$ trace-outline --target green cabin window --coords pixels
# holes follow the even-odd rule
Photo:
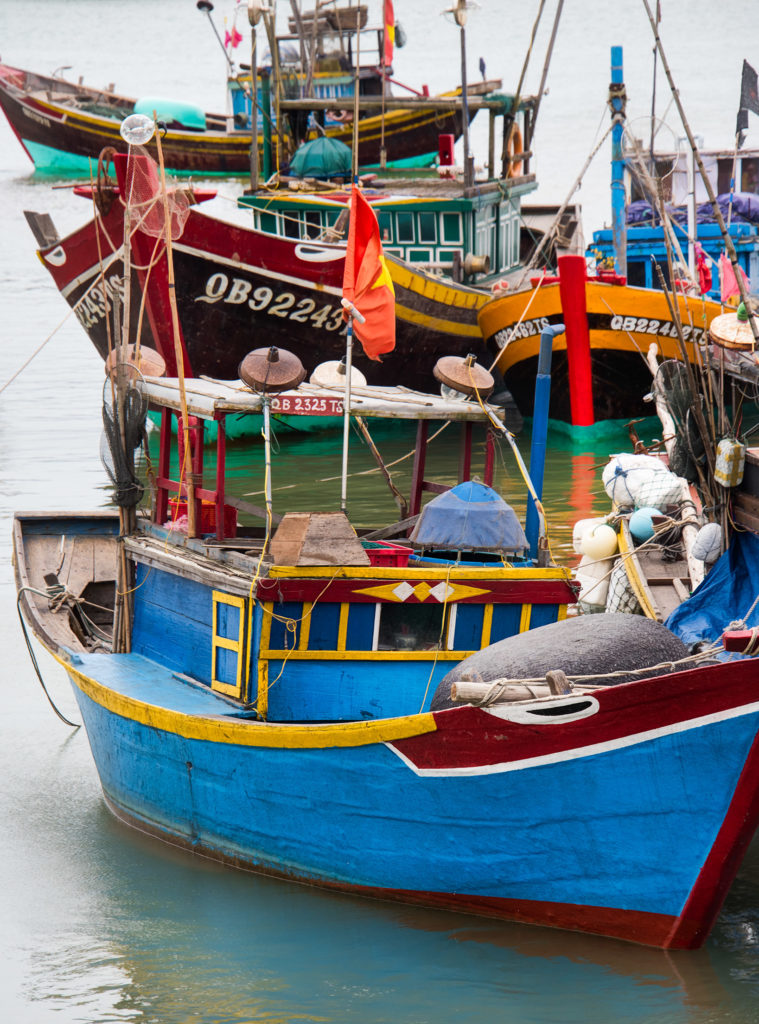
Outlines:
[[[276,214],[265,212],[261,212],[259,215],[260,230],[267,233],[273,234],[277,234],[277,219]]]
[[[436,243],[437,239],[436,224],[436,215],[430,212],[418,213],[418,228],[419,230],[418,239],[420,243]]]
[[[380,211],[377,215],[380,235],[383,245],[386,243],[392,243],[394,240],[392,234],[392,216],[388,212]]]
[[[461,215],[457,213],[444,213],[441,215],[442,227],[442,242],[449,244],[462,243],[462,226]]]
[[[408,212],[401,212],[396,215],[397,231],[397,243],[412,243],[415,241],[414,230],[414,221],[413,214]]]

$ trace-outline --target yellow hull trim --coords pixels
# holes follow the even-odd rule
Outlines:
[[[58,655],[52,654],[65,669],[80,691],[104,709],[134,722],[188,739],[242,746],[288,749],[320,749],[332,747],[357,747],[400,740],[436,731],[434,716],[430,712],[383,720],[307,725],[269,723],[251,720],[231,721],[221,717],[200,717],[152,705],[118,693],[88,676]]]

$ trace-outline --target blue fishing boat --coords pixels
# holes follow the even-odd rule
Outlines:
[[[370,387],[350,391],[306,385],[261,395],[242,383],[148,378],[130,383],[109,407],[123,468],[147,404],[162,413],[161,441],[152,512],[134,514],[139,488],[128,471],[117,486],[120,513],[15,515],[14,548],[20,607],[36,636],[66,671],[73,685],[107,803],[118,819],[190,851],[239,867],[345,892],[607,935],[667,948],[697,947],[705,940],[759,817],[759,673],[755,660],[708,666],[660,625],[634,616],[565,616],[576,597],[566,571],[553,565],[536,490],[526,530],[491,486],[499,416],[475,381],[472,401]],[[223,425],[227,416],[285,410],[333,414],[342,403],[344,417],[415,420],[418,435],[410,494],[397,523],[357,533],[346,512],[274,514],[267,455],[266,508],[255,510],[227,492]],[[427,476],[434,445],[430,425],[439,420],[462,427],[460,483],[451,488]],[[205,487],[203,426],[218,423],[212,486]],[[484,464],[475,466],[473,435],[485,426]],[[272,367],[243,378],[274,379]],[[181,410],[183,428],[177,436],[170,423]],[[172,480],[171,467],[185,462],[186,472]]]

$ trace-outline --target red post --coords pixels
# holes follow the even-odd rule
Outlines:
[[[593,406],[593,391],[590,343],[586,304],[586,263],[583,255],[565,255],[558,258],[559,288],[565,327],[572,425],[580,426],[591,425],[595,422]]]

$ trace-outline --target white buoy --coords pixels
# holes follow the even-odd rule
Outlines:
[[[712,522],[706,524],[699,529],[694,540],[691,551],[693,558],[708,564],[713,563],[720,555],[722,540],[722,532],[719,524]]]
[[[605,523],[604,517],[594,517],[578,520],[573,527],[573,547],[576,554],[583,554],[582,541],[584,534],[589,530],[597,526]]]
[[[590,558],[595,559],[609,558],[616,553],[618,546],[618,539],[615,530],[609,525],[603,523],[586,531],[582,539],[582,552]]]

